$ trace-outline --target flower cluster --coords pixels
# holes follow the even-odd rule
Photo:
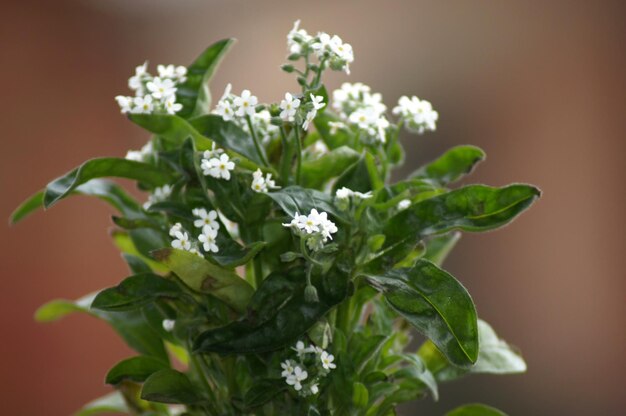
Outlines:
[[[431,103],[425,100],[421,100],[415,96],[409,98],[406,96],[402,96],[399,100],[397,106],[392,110],[393,114],[400,116],[404,123],[405,128],[410,131],[419,134],[423,134],[426,130],[434,131],[436,128],[436,123],[438,119],[438,112],[433,109]]]
[[[251,185],[251,189],[256,192],[267,193],[271,189],[276,189],[280,188],[275,184],[275,182],[272,178],[272,174],[270,173],[266,174],[264,178],[263,173],[259,168],[253,174],[253,179]]]
[[[129,78],[128,84],[129,88],[135,92],[135,96],[116,96],[115,98],[119,106],[122,113],[144,114],[161,113],[174,114],[182,109],[182,104],[176,102],[176,94],[178,85],[186,81],[187,70],[184,66],[162,65],[157,65],[158,76],[154,78],[147,70],[147,61],[143,64],[135,68],[135,75]]]
[[[335,35],[332,36],[324,32],[320,32],[315,36],[309,35],[306,30],[299,28],[300,20],[296,20],[292,29],[287,36],[287,42],[290,54],[295,58],[306,55],[312,50],[320,62],[320,66],[328,65],[331,69],[339,71],[344,71],[348,74],[350,73],[349,66],[354,60],[354,53],[351,45],[343,42],[339,36]]]
[[[180,223],[177,223],[171,227],[169,233],[172,238],[171,246],[174,248],[191,252],[202,257],[198,247],[202,247],[205,253],[215,253],[219,252],[219,248],[217,244],[217,240],[220,224],[218,221],[218,215],[217,211],[213,210],[208,211],[204,208],[196,208],[191,211],[195,219],[193,224],[196,228],[201,229],[201,234],[197,236],[197,241],[192,242],[187,231],[185,231]]]
[[[328,219],[328,214],[325,212],[319,212],[315,209],[312,209],[309,215],[301,215],[296,212],[295,216],[290,223],[284,223],[283,226],[292,228],[297,231],[301,238],[306,238],[306,243],[310,250],[317,251],[323,248],[323,245],[330,239],[332,239],[332,235],[338,231],[335,223]]]
[[[344,122],[357,128],[361,139],[366,143],[386,143],[386,130],[390,124],[385,115],[386,107],[382,102],[382,95],[379,93],[371,93],[370,87],[361,83],[343,83],[341,87],[333,92],[333,108],[338,111],[339,115]],[[344,126],[336,124],[335,128],[340,128]]]
[[[169,198],[172,192],[172,187],[169,185],[163,185],[165,186],[155,188],[149,196],[147,201],[143,205],[143,209],[147,209],[153,204],[164,201]]]
[[[210,176],[219,179],[230,180],[231,176],[231,171],[235,169],[235,164],[230,159],[229,155],[224,152],[223,149],[216,148],[215,143],[213,143],[212,150],[208,150],[204,152],[201,162],[201,168],[205,176]]]
[[[279,128],[271,123],[271,117],[270,113],[266,108],[257,112],[258,98],[252,94],[249,90],[243,90],[240,96],[231,93],[232,85],[228,84],[225,89],[224,93],[213,110],[213,114],[217,114],[227,121],[232,121],[249,134],[253,134],[249,129],[251,124],[255,134],[265,143],[278,134]],[[249,117],[250,125],[247,122]]]
[[[319,384],[322,378],[327,376],[337,366],[334,362],[334,356],[318,346],[310,345],[307,348],[302,341],[298,341],[293,349],[296,353],[296,359],[288,359],[281,363],[282,372],[281,374],[287,384],[293,387],[295,391],[304,397],[317,394],[319,391]]]

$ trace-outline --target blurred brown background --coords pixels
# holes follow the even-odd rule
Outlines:
[[[482,235],[466,235],[446,266],[471,290],[480,314],[505,338],[521,348],[530,367],[526,376],[478,376],[444,386],[440,403],[425,399],[404,414],[438,414],[467,400],[489,403],[515,415],[623,415],[625,362],[624,199],[626,26],[625,2],[595,1],[508,2],[494,1],[201,1],[166,0],[2,1],[0,8],[0,77],[2,84],[0,99],[0,218],[6,218],[18,203],[56,176],[95,156],[123,156],[128,148],[139,148],[148,136],[119,115],[113,97],[127,91],[125,82],[139,62],[188,64],[208,43],[231,35],[241,40],[218,72],[212,88],[218,97],[227,81],[238,91],[248,87],[264,101],[278,101],[286,90],[298,90],[292,77],[277,70],[286,55],[285,36],[298,17],[306,29],[340,34],[357,51],[352,75],[334,74],[328,80],[332,88],[345,80],[365,82],[382,93],[390,108],[403,93],[430,99],[441,116],[436,134],[404,137],[408,150],[407,171],[453,145],[469,143],[483,147],[490,157],[470,179],[496,185],[518,181],[538,184],[545,192],[540,202],[504,231]],[[107,237],[111,211],[98,201],[75,197],[46,213],[38,213],[16,227],[0,229],[1,277],[0,408],[9,415],[68,415],[85,402],[107,391],[102,379],[110,366],[130,353],[105,324],[80,315],[46,326],[33,323],[32,315],[37,306],[54,297],[74,298],[116,282],[126,274],[125,266]]]

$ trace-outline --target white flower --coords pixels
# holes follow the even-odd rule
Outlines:
[[[175,324],[175,320],[169,319],[164,319],[162,322],[163,329],[168,332],[171,332],[174,328]]]
[[[323,57],[324,53],[330,50],[331,43],[331,39],[330,35],[324,32],[320,32],[318,35],[318,42],[312,43],[312,48],[316,51],[318,58]]]
[[[203,158],[208,160],[217,157],[218,157],[225,151],[222,149],[217,147],[215,141],[214,143],[213,141],[211,150],[205,150],[203,154]]]
[[[152,96],[148,95],[141,97],[135,97],[133,100],[134,107],[130,112],[137,114],[149,114],[153,111],[154,107]]]
[[[331,121],[327,123],[330,128],[330,133],[331,135],[335,135],[339,129],[346,129],[347,126],[342,122],[337,122]]]
[[[299,357],[301,357],[308,352],[309,352],[309,348],[307,347],[305,347],[305,345],[302,341],[298,341],[296,344],[294,349]]]
[[[241,117],[245,115],[252,116],[255,114],[255,107],[258,102],[257,96],[253,96],[249,90],[243,90],[241,96],[234,99],[234,104],[237,108],[235,114]]]
[[[304,121],[302,126],[303,130],[307,130],[310,123],[312,123],[317,113],[317,111],[315,108],[307,112],[307,113]]]
[[[171,242],[172,247],[177,249],[186,250],[188,250],[187,251],[191,249],[191,243],[190,243],[188,234],[186,232],[178,231],[174,234],[175,239]]]
[[[314,385],[313,383],[310,387],[311,394],[317,394],[319,391],[318,385],[316,382]]]
[[[304,221],[302,222],[300,227],[307,233],[311,234],[311,233],[320,231],[320,215],[316,209],[312,209],[311,211]]]
[[[182,83],[186,80],[187,68],[183,66],[175,66],[170,64],[166,66],[162,65],[157,65],[157,69],[160,78],[170,78]]]
[[[198,257],[203,258],[205,258],[204,257],[197,248],[193,247],[189,250],[188,250],[189,252],[197,255]]]
[[[215,178],[221,179],[230,180],[231,176],[230,171],[234,170],[235,166],[234,162],[230,161],[228,154],[222,153],[219,158],[203,159],[201,163],[201,167],[205,176],[211,176]]]
[[[269,174],[266,174],[265,181],[266,184],[269,189],[279,189],[280,187],[275,185],[277,184],[275,182],[272,178],[272,174],[271,173],[267,173]]]
[[[169,235],[174,238],[177,232],[182,232],[182,227],[181,223],[176,223],[171,227],[169,231]]]
[[[302,45],[310,42],[313,38],[303,29],[299,29],[300,20],[296,20],[292,29],[287,36],[287,42],[289,50],[291,54],[300,54],[302,50]]]
[[[326,212],[322,212],[317,216],[319,224],[320,232],[324,239],[323,242],[326,242],[327,239],[332,239],[332,234],[337,233],[338,229],[332,221],[328,220]]]
[[[280,116],[284,121],[292,122],[296,113],[297,108],[300,106],[300,99],[294,99],[290,93],[285,93],[285,99],[281,101],[280,106],[281,111]]]
[[[361,199],[368,199],[372,197],[372,191],[369,191],[365,193],[358,192],[354,192],[354,196]]]
[[[282,377],[288,377],[292,375],[294,371],[294,365],[293,361],[289,360],[287,360],[281,363],[281,367],[283,370],[281,374]]]
[[[297,365],[294,369],[293,373],[286,377],[286,383],[293,386],[296,391],[300,391],[302,388],[301,382],[305,380],[308,376],[307,371],[303,370]]]
[[[151,205],[155,203],[164,201],[171,195],[172,191],[172,187],[169,185],[163,185],[165,186],[155,188],[144,205],[143,204],[144,209],[148,209]]]
[[[157,99],[166,99],[175,94],[177,89],[176,88],[173,81],[170,79],[163,79],[156,77],[149,81],[146,85],[147,89],[151,92],[152,96]]]
[[[346,199],[353,195],[353,191],[348,188],[344,187],[341,188],[336,191],[336,192],[335,196],[339,199],[345,200]]]
[[[218,216],[217,211],[213,210],[207,212],[207,210],[203,208],[197,208],[192,210],[192,214],[199,218],[193,222],[196,228],[202,228],[203,230],[207,228],[219,230],[220,224],[216,220]]]
[[[251,189],[255,191],[256,192],[261,192],[263,193],[268,192],[268,186],[263,175],[262,171],[258,168],[253,174],[253,178],[251,186]]]
[[[322,109],[325,105],[325,103],[323,101],[324,97],[322,96],[315,96],[312,94],[310,94],[311,101],[315,110],[318,110]]]
[[[175,114],[180,111],[183,107],[182,104],[176,102],[176,96],[174,95],[170,95],[172,96],[167,97],[164,103],[165,108],[168,114]]]
[[[404,210],[410,207],[411,203],[411,200],[407,199],[404,199],[399,202],[398,201],[397,208],[399,210]]]
[[[152,141],[148,141],[139,151],[131,150],[128,151],[125,157],[127,160],[131,160],[143,162],[147,160],[151,155],[153,151]]]
[[[218,114],[219,115],[226,121],[231,121],[235,113],[232,107],[231,108],[231,103],[225,100],[220,100],[222,101],[219,101],[215,110],[214,109],[214,114]]]
[[[198,241],[203,244],[203,248],[205,252],[211,252],[218,253],[219,249],[216,243],[216,239],[218,233],[216,229],[208,227],[204,227],[202,233],[198,237]]]
[[[293,219],[290,223],[284,223],[283,226],[294,228],[307,235],[307,243],[309,247],[314,250],[320,249],[322,247],[323,243],[332,238],[332,234],[336,233],[338,229],[334,223],[327,218],[328,214],[325,212],[319,212],[315,209],[312,209],[308,216],[296,213]]]
[[[129,88],[137,92],[135,93],[140,96],[143,95],[143,85],[142,81],[147,75],[148,77],[147,70],[147,62],[144,62],[143,64],[136,67],[135,70],[135,75],[128,79],[128,84]]]
[[[405,127],[410,131],[418,134],[422,134],[428,130],[432,131],[436,130],[436,123],[438,119],[438,113],[432,108],[432,104],[425,100],[420,100],[418,97],[414,96],[410,98],[406,96],[401,96],[397,106],[392,110],[393,114],[401,116],[404,122]]]
[[[131,112],[132,107],[133,103],[133,97],[122,96],[120,95],[121,96],[116,96],[115,99],[120,108],[120,113],[125,114]]]
[[[320,358],[322,363],[323,368],[327,370],[335,369],[337,365],[333,363],[334,359],[334,356],[325,351],[324,350],[321,354]]]

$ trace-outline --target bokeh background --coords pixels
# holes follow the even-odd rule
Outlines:
[[[401,94],[415,94],[431,101],[440,113],[439,129],[433,135],[404,137],[408,150],[407,171],[456,144],[475,144],[486,150],[489,159],[477,169],[472,181],[501,185],[517,181],[537,184],[545,191],[542,200],[505,230],[482,235],[465,235],[446,265],[472,292],[480,315],[523,352],[529,365],[528,374],[508,377],[476,376],[443,386],[439,404],[427,399],[403,410],[405,414],[440,414],[458,404],[470,401],[486,402],[516,415],[622,415],[625,403],[625,349],[624,214],[626,206],[624,179],[626,86],[626,3],[619,1],[394,1],[92,0],[1,1],[0,5],[0,132],[0,218],[6,218],[18,203],[55,177],[93,156],[123,156],[128,148],[139,148],[148,136],[121,116],[112,97],[126,91],[126,80],[138,63],[189,63],[208,43],[232,35],[240,40],[215,77],[212,89],[218,97],[227,82],[232,82],[236,92],[248,87],[264,101],[278,101],[285,91],[298,90],[293,78],[277,69],[286,56],[285,35],[298,17],[306,29],[340,34],[357,52],[351,77],[336,73],[327,79],[331,88],[347,80],[367,82],[392,107]],[[130,352],[106,325],[82,315],[44,326],[32,322],[36,307],[54,297],[74,298],[117,282],[127,271],[108,238],[111,210],[98,201],[78,197],[68,200],[46,213],[38,213],[16,227],[0,227],[0,361],[0,408],[9,415],[68,415],[85,402],[108,391],[102,382],[108,368]]]

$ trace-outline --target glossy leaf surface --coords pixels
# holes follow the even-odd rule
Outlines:
[[[203,400],[199,395],[191,382],[186,375],[175,370],[169,369],[165,369],[157,372],[148,377],[143,386],[141,393],[141,399],[162,403],[179,404],[194,404]]]
[[[143,273],[126,278],[117,286],[103,290],[96,296],[92,303],[91,308],[107,311],[120,311],[136,309],[159,298],[177,298],[183,295],[181,288],[175,282],[151,273]]]
[[[450,149],[437,159],[423,166],[410,175],[411,178],[421,178],[433,180],[442,186],[449,184],[458,180],[464,175],[469,174],[477,164],[485,159],[485,154],[480,148],[473,146],[466,145],[464,146],[458,146]]]
[[[110,369],[106,376],[105,382],[108,384],[115,385],[125,380],[128,380],[140,383],[144,382],[149,376],[158,371],[169,368],[169,366],[164,362],[154,358],[145,356],[138,356],[123,360]]]

